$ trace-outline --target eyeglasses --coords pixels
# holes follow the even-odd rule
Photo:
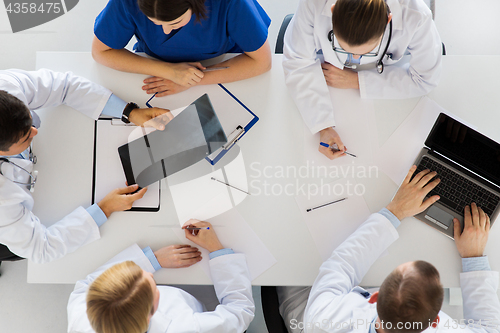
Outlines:
[[[328,34],[328,38],[332,45],[332,49],[334,52],[344,54],[356,56],[371,57],[377,57],[379,54],[381,48],[382,42],[384,38],[386,28],[385,30],[384,28],[384,32],[383,34],[377,50],[376,52],[370,52],[362,54],[358,54],[346,51],[342,47],[338,46],[339,47],[335,46],[335,42],[334,33],[332,29]]]

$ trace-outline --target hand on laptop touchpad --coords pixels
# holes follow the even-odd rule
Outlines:
[[[453,223],[454,216],[444,211],[438,207],[434,206],[433,206],[428,209],[426,214],[425,217],[426,219],[431,221],[444,228],[444,229],[448,229]]]

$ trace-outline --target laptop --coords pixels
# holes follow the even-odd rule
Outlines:
[[[463,231],[464,207],[474,202],[489,216],[492,224],[498,216],[500,209],[500,144],[492,140],[455,119],[441,112],[425,142],[425,146],[421,151],[414,163],[417,167],[415,174],[426,169],[437,172],[437,177],[442,180],[437,187],[429,193],[428,197],[438,194],[441,199],[426,210],[415,217],[449,237],[453,239],[454,234],[453,217],[460,221]]]

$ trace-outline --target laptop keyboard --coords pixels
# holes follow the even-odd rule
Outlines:
[[[500,201],[498,196],[484,188],[476,184],[440,163],[424,156],[417,167],[415,174],[426,169],[437,172],[437,176],[441,181],[438,186],[429,193],[429,196],[436,195],[440,196],[439,202],[453,211],[459,214],[463,215],[465,206],[475,202],[490,217]]]

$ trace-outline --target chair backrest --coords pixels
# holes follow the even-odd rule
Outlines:
[[[275,286],[261,286],[261,298],[263,314],[267,329],[269,333],[288,333],[284,321],[279,312],[279,304],[277,292]]]
[[[435,18],[435,0],[424,0],[424,1],[430,9],[431,10],[433,19]]]
[[[25,259],[16,255],[10,251],[8,247],[2,244],[0,244],[0,262],[3,261],[15,261]]]
[[[284,35],[289,24],[293,16],[293,14],[289,14],[287,15],[286,15],[283,21],[279,31],[276,44],[275,51],[276,54],[282,54],[283,52]]]

